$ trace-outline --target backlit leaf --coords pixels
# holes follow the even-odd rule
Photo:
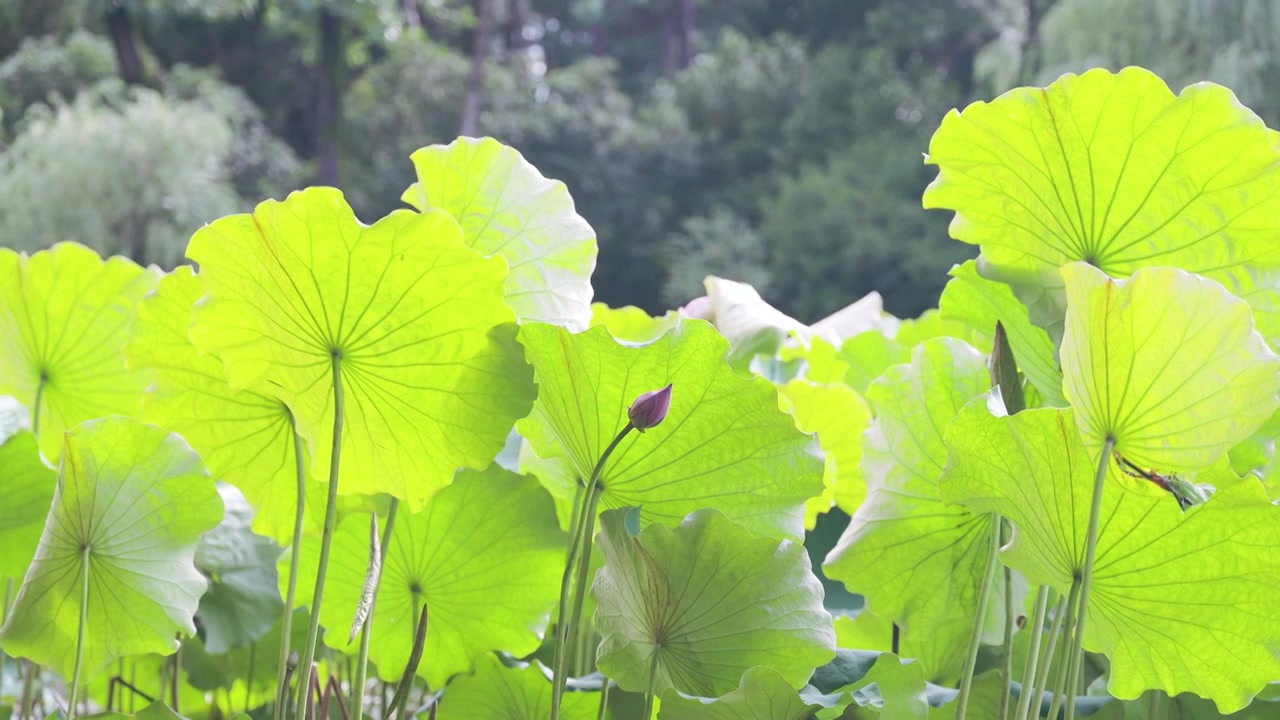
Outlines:
[[[193,615],[208,583],[192,563],[199,535],[219,524],[223,507],[213,482],[194,453],[178,435],[125,418],[89,421],[68,432],[57,488],[37,553],[0,634],[7,653],[50,666],[69,679],[72,673],[85,572],[89,588],[83,664],[90,677],[121,656],[149,653],[169,654],[178,648],[177,634],[194,634]]]
[[[810,499],[806,504],[806,529],[812,529],[818,515],[834,506],[852,515],[865,498],[866,488],[860,465],[862,453],[862,435],[871,423],[871,413],[863,398],[846,385],[833,383],[820,385],[802,380],[792,380],[779,388],[779,392],[791,406],[790,410],[799,429],[816,434],[825,457],[824,478],[825,489],[822,495]]]
[[[12,579],[15,590],[21,582],[38,546],[54,493],[56,481],[56,471],[45,464],[40,455],[35,437],[29,431],[22,431],[8,438],[0,447],[0,485],[3,489],[3,500],[0,504],[0,586]]]
[[[475,674],[458,677],[452,681],[442,699],[439,711],[439,720],[471,720],[481,718],[497,720],[544,720],[550,716],[552,687],[550,681],[540,666],[535,663],[522,668],[504,666],[495,656],[489,654],[477,660]],[[599,697],[597,693],[569,692],[563,698],[560,717],[566,720],[595,720]]]
[[[737,688],[715,699],[682,696],[673,688],[663,693],[661,710],[657,720],[808,720],[814,717],[814,712],[825,706],[819,702],[808,702],[802,698],[787,680],[774,669],[763,665],[749,668],[743,675]]]
[[[457,467],[483,468],[501,450],[514,419],[526,414],[535,391],[514,339],[511,310],[503,303],[504,260],[482,257],[464,246],[458,224],[444,211],[396,211],[369,227],[360,224],[338,190],[312,188],[291,194],[284,202],[264,201],[252,215],[229,215],[196,232],[187,254],[200,265],[207,296],[196,308],[191,337],[199,349],[223,358],[232,387],[252,387],[287,401],[311,452],[313,476],[328,477],[334,412],[333,365],[339,366],[345,395],[340,493],[346,494],[386,492],[404,500],[411,511],[421,508],[432,493],[450,482]]]
[[[113,415],[138,415],[147,376],[128,371],[122,351],[131,317],[139,300],[154,287],[161,271],[153,267],[145,270],[123,256],[102,260],[93,250],[74,243],[62,243],[29,256],[0,247],[0,339],[0,395],[12,395],[32,411],[32,426],[45,457],[55,464],[63,451],[63,432],[85,420]]]
[[[815,668],[833,657],[834,637],[830,615],[823,609],[821,584],[813,574],[804,547],[796,542],[756,536],[715,510],[696,511],[675,529],[654,523],[635,536],[628,530],[626,516],[637,509],[629,508],[604,512],[598,539],[606,561],[590,591],[597,603],[596,626],[602,637],[597,660],[598,669],[627,691],[644,692],[650,687],[650,667],[656,652],[652,689],[658,694],[670,687],[687,694],[714,697],[735,690],[744,671],[758,664],[771,666],[796,688],[802,686]]]
[[[577,334],[543,324],[522,325],[520,335],[540,389],[532,414],[517,426],[540,457],[566,456],[580,479],[588,479],[603,450],[627,423],[626,409],[639,394],[673,384],[670,409],[664,422],[642,434],[633,432],[612,455],[602,473],[602,508],[640,506],[645,522],[679,523],[688,513],[701,508],[715,508],[755,531],[799,537],[803,534],[803,502],[822,492],[822,463],[811,451],[813,439],[797,430],[791,418],[779,409],[776,388],[765,379],[739,377],[723,362],[729,347],[725,339],[706,322],[687,320],[651,344],[640,347],[620,346],[603,326]]]
[[[1242,709],[1263,686],[1280,675],[1280,664],[1272,650],[1280,645],[1280,556],[1272,550],[1280,544],[1280,508],[1270,504],[1257,481],[1235,479],[1224,460],[1196,478],[1213,483],[1218,491],[1204,504],[1182,511],[1173,499],[1125,492],[1109,481],[1104,487],[1084,646],[1110,658],[1109,692],[1122,699],[1137,698],[1145,689],[1160,688],[1172,694],[1188,691],[1215,701],[1224,713]],[[945,497],[978,512],[1000,512],[1018,526],[1003,560],[1034,584],[1049,584],[1065,595],[1083,563],[1093,481],[1098,458],[1082,444],[1071,410],[1028,410],[1013,416],[993,417],[979,399],[964,409],[947,432],[951,464],[940,485]]]
[[[591,317],[590,305],[593,294],[590,279],[596,263],[597,248],[595,232],[577,212],[564,182],[547,179],[517,151],[493,139],[460,137],[447,145],[434,145],[417,150],[411,157],[418,179],[402,196],[402,200],[420,210],[441,209],[453,216],[461,227],[466,245],[486,256],[502,256],[511,268],[505,282],[506,300],[522,321],[536,321],[562,325],[576,331],[586,330]]]

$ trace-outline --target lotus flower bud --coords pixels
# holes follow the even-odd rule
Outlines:
[[[664,420],[669,410],[672,384],[669,384],[662,389],[643,393],[634,401],[628,410],[628,417],[633,427],[641,432],[658,425]]]

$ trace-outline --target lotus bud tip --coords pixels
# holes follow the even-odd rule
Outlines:
[[[628,409],[628,417],[633,427],[641,432],[658,425],[665,419],[670,405],[672,385],[668,384],[662,389],[641,393]]]

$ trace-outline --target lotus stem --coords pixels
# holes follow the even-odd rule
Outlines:
[[[1095,555],[1104,483],[1108,466],[1115,444],[1115,439],[1108,435],[1099,460],[1094,482],[1086,540],[1086,548],[1080,593],[1068,668],[1069,672],[1067,687],[1069,693],[1066,697],[1066,717],[1070,720],[1074,720],[1077,689],[1081,677],[1083,661],[1083,642]]]
[[[574,524],[576,534],[571,538],[562,583],[558,615],[557,636],[553,660],[553,687],[551,720],[559,720],[562,697],[567,679],[567,665],[581,611],[587,576],[589,571],[592,542],[595,526],[595,514],[602,489],[598,480],[608,459],[624,438],[636,427],[629,421],[604,450],[594,468],[586,486],[582,506]],[[565,614],[570,600],[571,581],[576,592],[573,597],[573,608],[571,613]]]
[[[1067,665],[1070,643],[1065,641],[1070,640],[1079,599],[1080,585],[1080,580],[1077,576],[1072,583],[1069,594],[1066,609],[1062,616],[1062,637],[1064,638],[1058,659],[1058,667],[1054,685],[1054,692],[1051,703],[1049,717],[1058,718],[1058,711],[1061,706],[1067,679]]]
[[[66,715],[68,720],[73,720],[76,715],[76,709],[83,659],[83,651],[84,639],[88,620],[87,615],[89,596],[89,569],[91,548],[86,544],[82,550],[81,560],[82,564],[82,590],[80,604],[79,623],[77,633],[76,649]]]
[[[1003,655],[1003,664],[1002,668],[1003,686],[1000,705],[999,720],[1007,720],[1011,694],[1012,676],[1012,647],[1014,628],[1014,613],[1011,568],[1003,567],[1005,621],[1002,647]]]
[[[292,618],[295,599],[300,547],[302,541],[305,516],[306,472],[302,441],[298,432],[295,419],[291,411],[286,407],[292,432],[295,460],[296,494],[296,509],[292,543],[290,547],[290,565],[281,630],[279,659],[277,670],[276,708],[273,714],[274,720],[285,720],[285,710],[288,693],[289,673],[287,667],[291,648]]]
[[[327,501],[315,587],[311,605],[308,631],[300,664],[301,670],[295,720],[306,718],[309,695],[309,688],[307,679],[310,675],[315,656],[324,587],[332,537],[336,523],[336,517],[343,417],[343,391],[340,364],[340,354],[335,350],[332,356],[332,367],[334,398],[334,419]]]
[[[1026,720],[1035,687],[1036,674],[1040,651],[1040,643],[1051,589],[1046,585],[1040,585],[1037,592],[1031,627],[1031,634],[1028,646],[1028,651],[1021,683],[1021,691],[1015,713],[1015,720]]]
[[[992,524],[987,557],[980,586],[976,617],[971,629],[965,664],[958,696],[955,716],[956,720],[965,720],[977,658],[981,643],[983,624],[990,596],[991,586],[994,582],[1001,538],[1002,519],[998,513],[993,513],[989,516]]]
[[[366,683],[368,650],[371,632],[371,626],[376,606],[377,591],[380,584],[381,572],[375,585],[374,594],[367,615],[361,629],[360,646],[352,684],[354,720],[362,720],[364,704],[364,687]],[[398,508],[398,499],[393,497],[388,510],[388,515],[381,539],[381,561],[385,562]]]

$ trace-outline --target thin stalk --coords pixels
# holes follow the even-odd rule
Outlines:
[[[400,682],[390,702],[391,711],[397,715],[401,720],[405,720],[405,709],[416,673],[420,663],[425,641],[428,623],[428,605],[424,603],[419,617],[414,627],[414,641],[410,656]],[[389,720],[391,716],[389,715],[383,720]]]
[[[984,619],[990,596],[991,585],[994,581],[1001,538],[1001,517],[996,513],[991,513],[991,531],[988,552],[980,587],[977,609],[977,615],[971,630],[964,669],[961,680],[955,715],[956,720],[965,720],[977,658],[980,647]]]
[[[1160,690],[1152,690],[1149,702],[1148,715],[1149,720],[1157,720],[1161,708],[1162,694]]]
[[[1062,633],[1063,641],[1058,658],[1058,666],[1054,684],[1054,691],[1048,717],[1057,718],[1059,709],[1062,703],[1067,679],[1067,665],[1070,643],[1065,640],[1071,639],[1080,591],[1080,578],[1074,578],[1072,584],[1068,598],[1066,611],[1063,615]]]
[[[35,395],[34,403],[32,411],[32,432],[34,436],[39,437],[42,397],[47,378],[43,370],[40,375]]]
[[[558,617],[557,638],[553,660],[553,687],[551,720],[559,720],[561,702],[567,678],[567,666],[576,628],[580,617],[587,576],[589,571],[591,550],[595,524],[595,514],[602,489],[599,480],[605,463],[624,438],[635,428],[629,421],[603,451],[587,483],[581,509],[575,524],[576,534],[572,537],[562,582]],[[570,599],[569,593],[571,580],[576,590],[573,599],[573,608],[571,614],[565,615]]]
[[[659,648],[655,646],[651,660],[649,672],[649,682],[647,691],[645,697],[645,706],[641,720],[651,720],[654,700],[654,689],[656,677],[656,672],[659,656]]]
[[[296,421],[290,410],[286,409],[289,415],[294,447],[297,498],[293,539],[290,549],[290,565],[281,631],[276,700],[273,716],[275,720],[284,720],[286,713],[286,700],[288,696],[289,672],[287,668],[291,648],[292,618],[294,606],[299,560],[299,551],[302,540],[305,515],[306,473],[302,442],[296,426]]]
[[[999,716],[1000,720],[1007,720],[1011,693],[1012,674],[1013,670],[1012,647],[1014,627],[1014,614],[1011,570],[1005,566],[1003,570],[1004,588],[1004,600],[1005,618],[1002,648],[1003,656],[1003,665],[1002,669],[1003,683]]]
[[[1047,645],[1044,649],[1036,648],[1039,657],[1033,697],[1037,698],[1037,717],[1039,713],[1039,700],[1042,696],[1047,686],[1048,675],[1052,662],[1053,656],[1056,650],[1067,602],[1067,597],[1059,597],[1055,605],[1054,614],[1054,619],[1049,631]]]
[[[1028,652],[1021,682],[1021,692],[1015,714],[1015,720],[1027,720],[1032,697],[1034,690],[1037,667],[1040,651],[1040,645],[1044,622],[1046,615],[1050,592],[1049,585],[1040,585],[1037,592],[1031,627],[1031,634],[1028,645]]]
[[[253,682],[253,676],[256,663],[256,659],[257,645],[255,640],[250,646],[250,650],[244,697],[244,713],[248,714],[250,709],[251,695],[251,690]],[[230,694],[230,690],[228,687],[228,711],[232,711]]]
[[[175,714],[179,713],[180,664],[182,651],[180,644],[177,650],[173,656],[173,671],[170,677],[172,703],[171,707]],[[230,702],[227,706],[230,707]]]
[[[605,720],[610,686],[610,680],[606,677],[602,677],[603,683],[601,691],[597,720]]]
[[[90,548],[87,544],[82,550],[82,589],[80,605],[80,612],[72,679],[67,708],[67,720],[73,720],[76,714],[76,705],[78,697],[79,684],[82,667],[84,638],[87,624],[87,612],[89,596],[89,578]]]
[[[335,350],[332,361],[332,368],[334,395],[334,416],[328,492],[322,538],[314,593],[311,605],[308,632],[299,666],[301,670],[295,719],[300,720],[306,717],[309,694],[308,682],[304,679],[309,676],[315,656],[324,587],[332,537],[336,523],[336,517],[343,417],[343,391],[339,355]]]
[[[3,606],[0,606],[0,625],[3,625],[4,620],[7,616],[13,585],[13,579],[11,578],[6,581]],[[3,686],[6,667],[6,660],[7,656],[0,647],[0,694],[3,694]]]
[[[1115,444],[1114,438],[1108,436],[1098,463],[1093,489],[1086,540],[1086,547],[1080,594],[1072,644],[1070,648],[1068,684],[1069,693],[1066,699],[1066,715],[1069,720],[1074,720],[1077,689],[1082,675],[1083,655],[1083,642],[1096,548],[1104,481]]]
[[[378,581],[375,585],[373,600],[370,604],[369,611],[361,630],[360,647],[351,688],[353,695],[353,712],[354,720],[362,720],[364,707],[364,688],[367,676],[367,661],[372,622],[376,606],[376,599],[381,577],[379,573]],[[390,541],[398,508],[398,498],[393,497],[389,506],[388,514],[381,541],[381,551],[383,562],[387,556]]]

